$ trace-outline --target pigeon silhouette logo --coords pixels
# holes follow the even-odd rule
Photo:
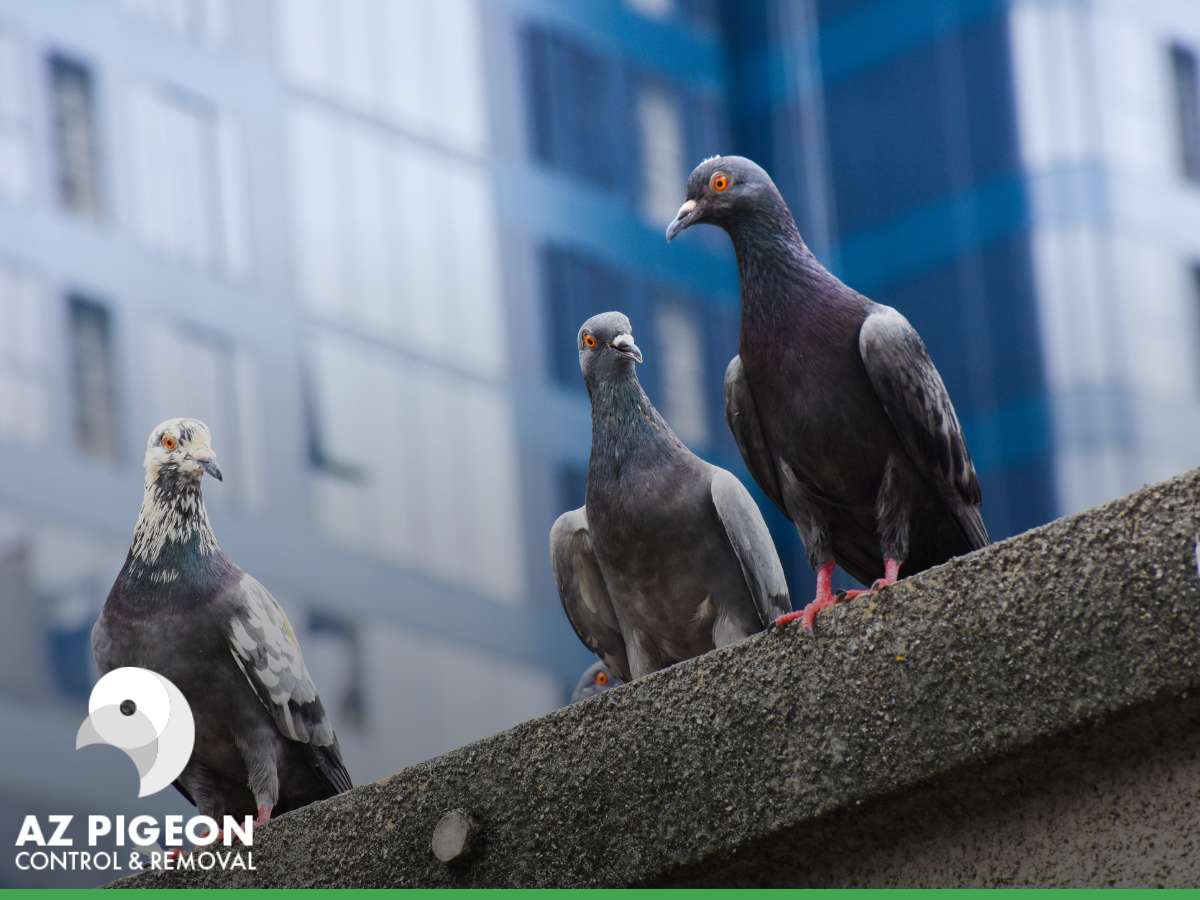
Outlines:
[[[133,762],[139,774],[139,797],[151,795],[170,785],[185,768],[191,756],[195,738],[194,718],[187,700],[170,680],[152,671],[136,667],[121,667],[107,673],[94,686],[89,699],[89,714],[77,732],[76,749],[102,743],[117,747]]]

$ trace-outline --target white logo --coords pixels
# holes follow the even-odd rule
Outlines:
[[[158,792],[172,783],[184,769],[191,756],[195,738],[194,718],[185,697],[171,681],[153,671],[136,667],[122,667],[109,672],[96,683],[89,698],[89,714],[80,727],[76,740],[76,749],[93,744],[104,743],[119,748],[134,764],[140,776],[138,797],[143,797]]]

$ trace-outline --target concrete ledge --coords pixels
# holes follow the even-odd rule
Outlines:
[[[798,628],[757,636],[284,817],[257,834],[254,873],[148,873],[121,883],[128,886],[340,886],[692,884],[1200,885],[1200,584],[1196,547],[1200,524],[1200,472],[1193,472],[1080,515],[1054,522],[822,615],[815,638]],[[451,868],[432,856],[429,839],[441,815],[454,808],[467,810],[481,825],[482,848],[469,863]]]

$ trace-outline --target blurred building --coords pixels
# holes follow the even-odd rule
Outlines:
[[[1193,467],[1200,441],[1200,109],[1200,6],[1175,0],[1131,4],[1112,0],[755,1],[731,6],[728,21],[739,150],[769,163],[814,248],[851,285],[902,310],[921,331],[952,393],[983,481],[985,517],[994,538],[1004,536]]]
[[[1200,9],[1176,2],[941,0],[338,0],[0,0],[0,604],[0,714],[12,723],[0,768],[0,825],[13,828],[25,813],[181,809],[174,795],[134,802],[125,763],[100,750],[71,750],[91,682],[87,632],[122,561],[140,500],[142,443],[153,424],[172,415],[197,415],[211,424],[227,481],[205,490],[221,544],[289,609],[358,781],[366,781],[557,706],[589,658],[563,619],[546,560],[546,532],[559,511],[582,503],[590,419],[574,347],[580,322],[606,308],[627,311],[647,358],[640,374],[657,403],[691,447],[745,475],[723,420],[720,381],[737,344],[737,277],[724,235],[698,228],[668,248],[662,237],[693,164],[716,151],[755,156],[775,174],[813,248],[850,284],[901,309],[923,333],[955,399],[985,486],[985,518],[998,538],[1193,465],[1200,370]],[[790,527],[763,502],[799,600],[812,582]]]

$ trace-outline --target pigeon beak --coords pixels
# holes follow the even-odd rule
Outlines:
[[[689,199],[682,204],[675,219],[669,224],[666,230],[666,239],[669,243],[675,236],[695,223],[700,214],[696,199]]]
[[[215,454],[210,450],[202,450],[193,454],[193,459],[205,472],[218,481],[223,481],[223,475],[216,462]]]
[[[623,355],[633,359],[637,363],[643,363],[643,358],[642,353],[634,342],[632,335],[628,334],[618,334],[611,342],[611,346]]]

